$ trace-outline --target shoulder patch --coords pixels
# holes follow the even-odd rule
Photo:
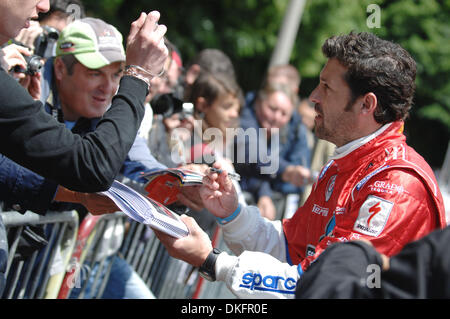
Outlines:
[[[394,205],[394,203],[378,197],[373,195],[369,195],[366,200],[360,208],[358,217],[355,222],[353,230],[358,232],[369,236],[376,237],[380,235],[384,228],[388,220],[390,214]]]

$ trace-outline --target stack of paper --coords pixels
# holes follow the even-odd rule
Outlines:
[[[101,193],[107,196],[128,216],[138,222],[149,225],[151,227],[166,233],[174,237],[179,238],[189,235],[189,232],[185,224],[181,220],[179,216],[160,203],[150,198],[147,198],[129,187],[117,181],[114,181],[110,189]]]

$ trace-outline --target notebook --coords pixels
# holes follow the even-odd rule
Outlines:
[[[176,238],[180,238],[188,235],[189,231],[178,215],[154,199],[145,197],[133,189],[117,181],[114,181],[110,189],[107,191],[100,193],[108,197],[128,216],[137,222],[145,224],[155,229],[159,230]]]

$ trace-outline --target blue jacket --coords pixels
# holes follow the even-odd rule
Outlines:
[[[21,212],[29,210],[39,214],[44,214],[49,208],[54,198],[58,184],[39,175],[19,165],[2,155],[0,155],[0,201],[4,201],[5,205]],[[132,147],[120,172],[124,176],[134,181],[144,183],[146,180],[140,177],[140,173],[165,168],[165,166],[156,161],[150,152],[144,140],[137,138]],[[53,60],[49,59],[44,67],[41,86],[41,101],[45,106],[46,111],[62,122],[62,115],[57,93],[53,85]],[[92,119],[80,118],[73,127],[72,131],[80,135],[84,135],[94,130],[100,118]],[[71,209],[66,204],[65,209]]]
[[[276,172],[272,174],[266,174],[262,173],[262,169],[273,164],[266,159],[261,157],[266,150],[260,150],[261,142],[258,142],[256,155],[252,152],[252,148],[248,139],[243,143],[236,143],[235,156],[245,149],[245,163],[241,163],[237,157],[235,160],[235,166],[241,177],[241,186],[243,190],[251,193],[257,201],[262,196],[271,196],[273,190],[285,194],[295,193],[299,194],[303,192],[303,188],[299,188],[289,183],[282,182],[281,177],[288,165],[301,165],[308,168],[310,167],[310,161],[311,151],[307,143],[307,128],[302,122],[301,116],[298,112],[294,111],[291,119],[285,127],[280,130],[278,156],[276,157],[278,161],[278,168]],[[250,128],[256,129],[258,140],[261,138],[259,130],[260,126],[257,119],[254,108],[254,103],[257,96],[252,92],[246,95],[246,104],[241,113],[240,122],[241,126],[244,131]],[[271,153],[277,151],[271,149],[271,142],[265,144],[270,158],[277,156]],[[256,163],[252,160],[252,156],[256,156]]]

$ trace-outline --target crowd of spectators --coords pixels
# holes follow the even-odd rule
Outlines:
[[[8,1],[0,5],[1,19],[15,23],[0,24],[0,76],[1,88],[0,127],[4,135],[0,144],[0,199],[4,210],[29,211],[43,215],[50,211],[77,210],[81,217],[116,212],[118,207],[98,192],[108,189],[115,178],[144,193],[146,179],[141,175],[155,170],[176,167],[192,169],[205,175],[203,186],[181,188],[178,201],[169,208],[190,216],[183,218],[191,234],[179,240],[155,232],[170,254],[223,281],[239,297],[293,297],[298,286],[298,296],[334,295],[315,283],[320,267],[327,267],[336,249],[320,257],[330,244],[364,238],[380,253],[389,256],[399,253],[406,244],[446,225],[442,199],[431,169],[404,141],[402,130],[414,94],[415,62],[401,47],[366,33],[329,38],[322,49],[328,61],[320,75],[320,83],[308,99],[300,97],[301,75],[293,65],[278,65],[269,67],[259,87],[249,92],[242,91],[231,59],[220,49],[205,48],[186,64],[179,49],[165,35],[167,27],[158,23],[160,12],[143,13],[132,25],[127,39],[113,26],[100,19],[86,16],[81,1],[25,1],[26,7],[15,6]],[[150,290],[127,262],[117,256],[109,260],[113,267],[102,298],[155,298]],[[219,224],[232,254],[212,251],[211,236]],[[395,92],[365,69],[382,67],[381,74],[401,89]],[[7,259],[7,241],[0,239],[0,273],[4,275]],[[66,10],[69,5],[77,5],[81,15],[75,19]],[[376,61],[369,67],[365,63],[364,51]],[[240,181],[228,179],[227,173],[239,173]],[[31,70],[31,57],[37,57],[37,70]],[[3,275],[0,279],[0,295],[5,283]],[[211,171],[210,167],[223,169],[220,174]],[[5,233],[0,217],[0,237]],[[308,268],[317,259],[318,266]]]

